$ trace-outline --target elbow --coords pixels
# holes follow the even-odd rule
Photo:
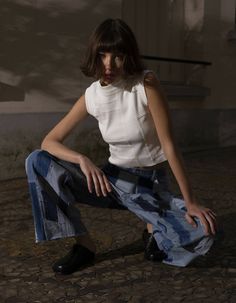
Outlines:
[[[46,138],[44,138],[41,144],[41,149],[43,150],[47,150],[47,142]]]
[[[43,140],[41,144],[41,149],[47,151],[49,151],[50,147],[50,139],[46,136]]]
[[[49,135],[47,135],[43,140],[41,144],[41,149],[46,151],[50,153],[52,152],[59,143],[61,143],[61,141],[60,140]]]

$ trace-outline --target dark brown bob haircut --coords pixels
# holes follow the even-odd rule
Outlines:
[[[144,68],[141,60],[138,45],[136,39],[131,29],[125,22],[120,19],[106,19],[96,28],[90,37],[88,48],[85,56],[84,61],[81,65],[81,70],[86,76],[93,77],[97,79],[101,78],[103,69],[100,58],[99,53],[102,52],[109,52],[121,54],[124,56],[124,62],[123,66],[124,72],[124,78],[138,74],[142,72]]]

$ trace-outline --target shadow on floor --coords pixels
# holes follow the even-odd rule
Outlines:
[[[220,217],[218,219],[220,227],[218,235],[214,244],[212,248],[208,254],[195,260],[189,267],[202,268],[216,267],[227,268],[236,268],[236,243],[235,239],[236,221],[236,213],[228,214]],[[111,260],[123,257],[142,253],[144,249],[144,245],[141,239],[117,249],[106,252],[107,253],[98,254],[96,259],[96,263],[102,262],[106,260]]]

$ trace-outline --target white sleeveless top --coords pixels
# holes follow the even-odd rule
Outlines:
[[[141,167],[152,166],[166,160],[160,145],[153,120],[149,111],[147,104],[147,99],[142,79],[141,81],[131,84],[130,88],[126,87],[127,83],[123,80],[105,86],[101,86],[100,81],[95,81],[86,89],[85,96],[85,100],[88,113],[93,116],[98,120],[100,130],[104,141],[108,143],[110,152],[109,162],[118,166],[125,167]]]

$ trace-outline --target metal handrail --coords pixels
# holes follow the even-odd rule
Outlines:
[[[173,62],[181,63],[194,64],[205,65],[207,66],[212,65],[212,62],[205,61],[193,60],[184,59],[176,58],[161,57],[155,56],[145,55],[141,55],[142,60],[143,59],[150,60],[162,61]]]

